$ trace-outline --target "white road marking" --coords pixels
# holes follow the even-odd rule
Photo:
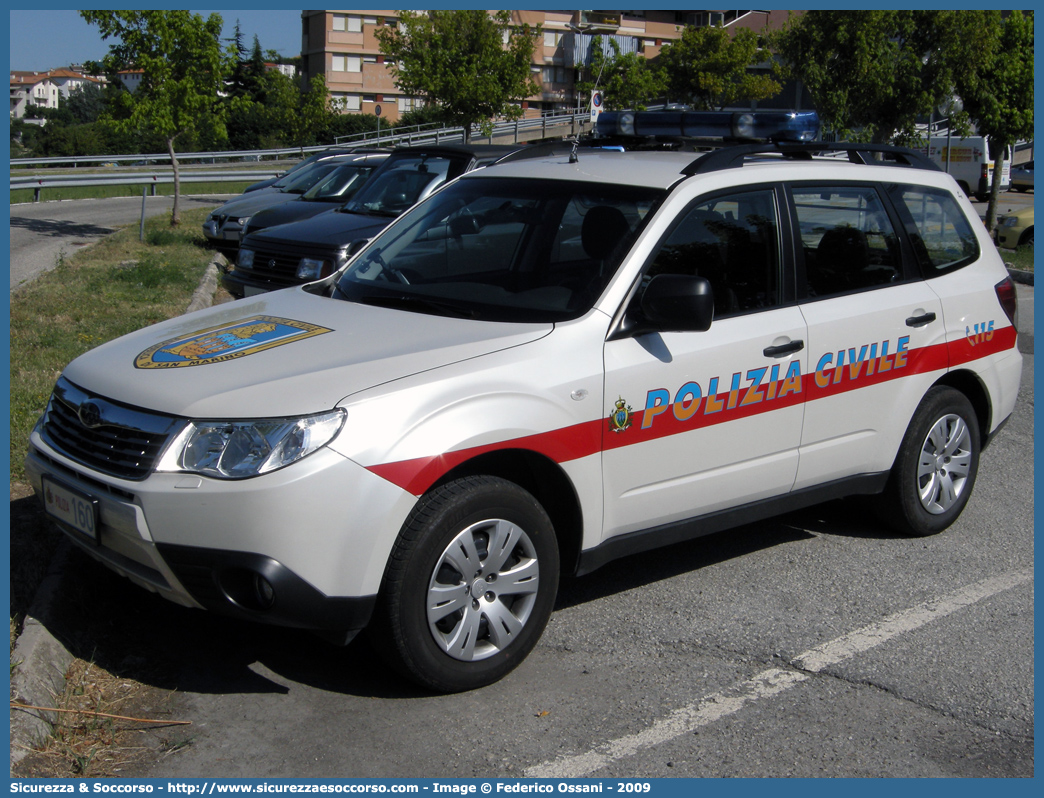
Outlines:
[[[1021,570],[986,579],[939,598],[897,613],[883,620],[854,631],[798,655],[791,663],[796,670],[770,668],[747,680],[679,709],[640,732],[610,741],[587,753],[565,757],[527,768],[523,775],[530,778],[574,778],[586,776],[616,761],[688,733],[735,713],[754,701],[775,696],[808,679],[811,675],[882,644],[901,634],[912,631],[982,600],[1019,586],[1034,579],[1032,570]]]

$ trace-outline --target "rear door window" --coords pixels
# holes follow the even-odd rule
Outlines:
[[[902,218],[922,272],[927,277],[947,273],[975,260],[979,254],[979,247],[974,232],[956,200],[949,192],[939,189],[905,185],[893,185],[888,188],[888,193]]]
[[[800,247],[803,257],[807,297],[811,299],[859,291],[898,282],[903,279],[901,245],[895,229],[875,185],[860,186],[800,186],[792,189],[793,208],[799,231]]]

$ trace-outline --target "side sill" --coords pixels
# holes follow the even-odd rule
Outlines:
[[[981,446],[980,453],[985,450],[1007,424],[1013,415],[1009,415],[998,424],[995,430],[987,435]]]
[[[886,472],[859,475],[702,516],[620,535],[582,552],[575,575],[585,575],[616,559],[704,536],[745,524],[762,520],[807,507],[852,495],[881,493],[886,485],[890,474]]]

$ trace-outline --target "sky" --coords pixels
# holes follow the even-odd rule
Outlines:
[[[108,50],[108,42],[103,42],[97,28],[83,21],[76,10],[10,10],[10,70],[43,71],[89,60],[100,60]],[[244,44],[249,50],[253,44],[253,38],[256,34],[263,50],[274,49],[282,55],[290,57],[300,54],[301,38],[300,10],[254,10],[243,8],[236,10],[193,11],[205,16],[215,12],[224,19],[223,38],[231,38],[238,18]]]

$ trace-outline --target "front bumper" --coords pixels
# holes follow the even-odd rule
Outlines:
[[[1021,226],[1006,226],[995,228],[995,240],[999,247],[1015,249],[1017,247],[1021,237],[1026,228]]]
[[[242,227],[232,222],[226,222],[222,224],[211,222],[205,222],[202,226],[202,231],[209,243],[218,247],[230,248],[237,248],[243,235]]]
[[[176,603],[254,621],[321,632],[344,641],[369,621],[389,552],[415,498],[327,448],[291,466],[254,479],[234,481],[213,480],[185,474],[153,474],[138,483],[90,471],[53,450],[34,432],[26,464],[27,476],[40,496],[44,474],[98,501],[98,544],[56,520],[57,525],[75,545],[113,570]]]
[[[232,295],[237,298],[265,293],[299,284],[298,282],[286,282],[267,279],[254,274],[248,270],[233,268],[221,274],[220,279],[221,285]]]

